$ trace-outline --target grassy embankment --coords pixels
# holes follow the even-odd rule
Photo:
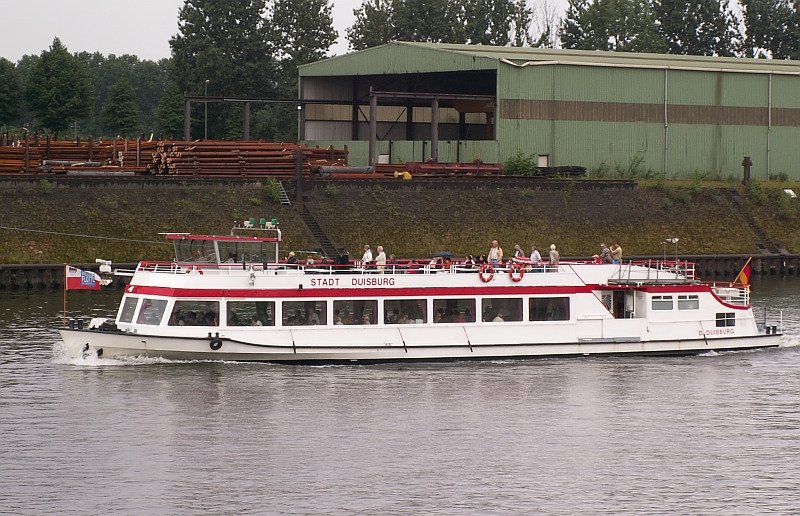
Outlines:
[[[562,190],[474,188],[454,191],[431,189],[415,183],[395,191],[373,185],[356,186],[329,183],[309,192],[317,218],[332,238],[357,255],[364,243],[384,246],[388,252],[402,257],[423,256],[445,249],[460,255],[486,253],[490,239],[497,238],[508,254],[518,242],[526,252],[533,243],[544,249],[555,242],[563,256],[589,256],[597,252],[600,241],[621,243],[626,255],[661,255],[665,238],[678,236],[680,254],[748,254],[757,252],[755,235],[743,214],[718,188],[740,188],[736,183],[642,183],[636,191],[583,191],[569,185]],[[316,246],[295,208],[282,207],[268,188],[253,183],[233,186],[198,185],[121,185],[89,187],[62,187],[45,181],[34,183],[7,183],[0,185],[0,225],[59,232],[161,242],[158,232],[175,231],[226,233],[234,221],[254,216],[279,218],[284,235],[283,250],[306,250]],[[0,263],[82,263],[100,257],[118,262],[171,258],[171,247],[160,243],[146,244],[0,230]],[[799,186],[782,183],[764,183],[743,191],[745,209],[773,240],[781,241],[791,253],[800,253],[800,203],[785,196],[783,188]]]
[[[78,263],[93,262],[96,257],[120,262],[133,262],[144,259],[170,259],[174,256],[171,246],[165,244],[160,232],[189,232],[213,234],[227,234],[235,221],[251,217],[278,217],[288,247],[306,248],[311,237],[295,210],[281,206],[266,188],[253,184],[230,186],[204,185],[133,185],[78,187],[62,187],[46,181],[35,183],[0,184],[0,225],[13,227],[156,242],[152,244],[60,236],[38,233],[0,230],[0,263]]]
[[[460,256],[487,252],[490,240],[496,237],[508,254],[518,242],[527,253],[533,243],[544,249],[554,242],[563,256],[590,256],[598,252],[599,242],[619,242],[628,255],[660,255],[664,250],[663,241],[671,236],[680,238],[678,249],[682,254],[745,254],[757,252],[757,236],[748,226],[744,215],[718,188],[740,188],[736,183],[711,184],[654,182],[629,192],[609,191],[582,191],[570,186],[561,191],[547,191],[521,188],[505,189],[473,189],[450,192],[413,187],[402,190],[368,189],[331,184],[312,193],[318,216],[331,237],[357,252],[363,244],[380,245],[398,256],[424,256],[440,250],[449,250]],[[749,192],[742,189],[745,207],[772,239],[780,241],[792,252],[800,252],[800,239],[795,228],[800,224],[800,206],[797,199],[789,200],[782,190],[786,185],[756,185]]]

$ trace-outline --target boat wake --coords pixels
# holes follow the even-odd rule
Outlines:
[[[194,364],[205,363],[228,364],[235,364],[240,362],[229,361],[195,360],[176,360],[159,357],[136,356],[112,358],[104,358],[91,354],[76,356],[70,354],[63,341],[58,341],[53,346],[53,356],[52,363],[60,365],[69,365],[85,367],[135,366],[144,366],[158,364]]]
[[[795,347],[800,346],[800,334],[784,334],[780,347]]]

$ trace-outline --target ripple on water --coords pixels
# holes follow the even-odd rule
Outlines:
[[[61,322],[61,292],[42,296],[0,295],[0,472],[0,508],[8,513],[376,513],[425,514],[542,513],[790,513],[795,510],[800,472],[800,352],[798,291],[779,283],[776,296],[764,284],[756,291],[784,311],[784,347],[762,351],[711,353],[698,357],[610,357],[469,363],[305,367],[242,363],[65,357],[55,326]],[[70,297],[70,312],[92,307],[96,317],[114,314],[119,293]]]

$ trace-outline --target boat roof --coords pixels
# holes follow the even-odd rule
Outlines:
[[[208,241],[208,240],[232,242],[277,242],[281,240],[277,237],[262,237],[246,235],[208,235],[184,233],[164,233],[165,238],[172,241],[177,240],[203,240]]]

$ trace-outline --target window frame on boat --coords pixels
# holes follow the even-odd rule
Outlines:
[[[175,299],[172,306],[169,318],[167,320],[167,326],[173,327],[178,326],[207,327],[216,327],[220,326],[220,300],[216,299],[209,300],[189,299]],[[211,317],[213,324],[205,324],[208,317]],[[193,313],[194,317],[190,318]]]
[[[428,298],[415,298],[411,299],[403,298],[391,298],[382,300],[382,309],[381,311],[383,315],[382,322],[387,325],[406,324],[427,324],[428,320]],[[397,315],[396,320],[390,320],[389,314],[394,312],[397,309]],[[406,323],[400,322],[402,315],[406,315],[408,319]]]
[[[674,309],[674,299],[672,295],[653,295],[651,299],[651,309],[654,311],[669,311]]]
[[[277,315],[276,301],[272,300],[268,300],[254,299],[250,300],[238,299],[234,300],[228,299],[225,303],[226,312],[225,325],[232,328],[261,326],[268,327],[272,327],[276,325]],[[232,324],[234,318],[241,324]]]
[[[715,319],[716,327],[732,327],[736,325],[736,316],[735,312],[716,312]]]
[[[695,294],[683,294],[677,296],[678,300],[677,304],[679,310],[699,310],[699,295]]]
[[[562,322],[571,320],[571,296],[532,296],[528,298],[528,315],[527,320],[530,322]],[[561,303],[561,307],[556,309],[558,305],[553,303]],[[540,306],[546,303],[546,306]]]
[[[120,323],[133,323],[134,317],[137,311],[139,302],[142,298],[139,296],[126,296],[120,306],[117,317],[117,321]]]
[[[474,323],[478,322],[476,317],[477,315],[476,309],[479,298],[473,297],[466,298],[462,297],[439,297],[432,299],[431,306],[432,315],[430,320],[435,324],[461,324]],[[445,320],[447,309],[454,310],[458,310],[459,314],[464,316],[464,321],[453,322],[452,320]],[[443,309],[443,314],[438,321],[436,316],[440,308]],[[465,312],[466,308],[471,311]]]
[[[333,325],[374,325],[378,323],[378,299],[352,298],[354,299],[334,299],[332,303],[333,307]],[[337,317],[342,317],[341,321],[337,323]],[[369,322],[367,323],[363,322],[365,316]]]
[[[323,326],[327,325],[328,317],[328,301],[324,299],[315,299],[296,301],[298,300],[287,300],[283,299],[280,304],[280,313],[279,315],[282,327]],[[299,310],[306,314],[303,324],[287,324],[288,318],[292,316],[291,312],[295,313]],[[311,324],[312,318],[308,307],[313,307],[314,312],[318,313],[318,324]],[[289,305],[300,305],[296,307]]]
[[[147,297],[143,297],[139,305],[136,316],[136,324],[151,326],[160,326],[164,319],[164,314],[166,313],[166,309],[170,302],[170,299],[166,299]],[[149,313],[145,310],[149,310],[154,307]]]
[[[524,320],[523,305],[523,297],[481,297],[481,318],[482,322],[520,322]]]

